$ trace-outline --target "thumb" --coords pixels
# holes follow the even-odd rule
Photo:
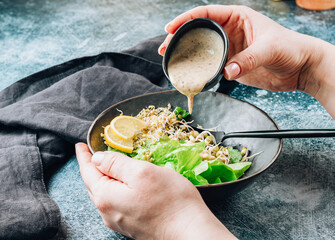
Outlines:
[[[265,64],[268,59],[268,52],[270,51],[265,50],[264,44],[263,44],[259,42],[255,42],[242,51],[238,53],[231,58],[226,65],[224,69],[224,75],[227,80],[233,80],[242,76],[264,64]]]
[[[97,169],[102,173],[110,177],[125,183],[131,183],[136,175],[136,172],[143,167],[144,162],[133,159],[121,153],[116,152],[112,151],[108,151],[104,152],[96,152],[92,157],[92,163],[94,163]]]

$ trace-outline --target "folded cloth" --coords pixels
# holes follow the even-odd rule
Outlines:
[[[79,141],[86,142],[86,135],[91,123],[99,113],[111,105],[128,98],[150,92],[156,92],[167,89],[168,85],[163,73],[161,65],[161,58],[157,53],[158,46],[163,41],[165,36],[160,36],[144,42],[133,48],[120,53],[103,53],[96,56],[80,58],[50,68],[32,75],[17,82],[0,92],[0,223],[0,239],[48,239],[56,234],[60,223],[60,212],[58,206],[48,195],[44,182],[44,173],[54,165],[69,158],[74,152],[73,144]]]

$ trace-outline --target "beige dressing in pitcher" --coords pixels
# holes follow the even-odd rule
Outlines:
[[[199,94],[206,84],[217,72],[220,66],[224,50],[224,44],[222,39],[218,33],[213,30],[205,28],[197,28],[191,30],[181,37],[175,48],[172,52],[168,64],[168,72],[171,83],[178,91],[187,96],[189,112],[192,113],[194,95]]]

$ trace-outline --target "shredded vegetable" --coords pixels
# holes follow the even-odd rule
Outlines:
[[[134,144],[134,151],[129,156],[141,160],[149,161],[157,165],[171,168],[180,173],[196,185],[219,183],[238,179],[252,164],[248,160],[248,149],[244,146],[241,151],[232,147],[225,147],[217,144],[213,135],[208,131],[199,132],[194,130],[191,125],[192,121],[188,122],[184,119],[189,115],[187,111],[179,107],[172,111],[170,103],[167,108],[159,107],[157,108],[152,105],[140,111],[136,117],[146,122],[148,126],[136,133],[133,138]],[[113,150],[109,146],[109,150]]]

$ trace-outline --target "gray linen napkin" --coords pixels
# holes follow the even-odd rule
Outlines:
[[[86,134],[91,123],[99,113],[111,105],[128,98],[150,92],[163,91],[168,85],[161,67],[161,58],[157,53],[157,49],[165,36],[160,36],[144,42],[133,48],[121,53],[103,53],[96,56],[80,58],[50,68],[32,75],[17,82],[0,92],[0,239],[45,239],[50,238],[56,234],[59,226],[60,218],[60,212],[58,206],[48,195],[44,182],[44,174],[56,164],[69,158],[74,152],[73,144],[79,141],[86,141]]]

